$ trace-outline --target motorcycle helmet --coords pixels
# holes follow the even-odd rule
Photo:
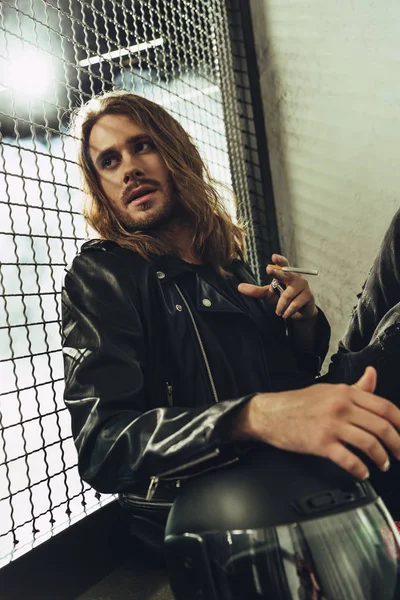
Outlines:
[[[388,512],[368,481],[360,481],[328,460],[314,456],[297,454],[262,445],[254,449],[234,465],[205,473],[187,481],[182,487],[169,515],[165,538],[166,561],[175,600],[400,600],[400,536]]]

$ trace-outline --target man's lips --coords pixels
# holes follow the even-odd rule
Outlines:
[[[153,186],[146,185],[142,185],[135,189],[130,193],[128,197],[127,204],[133,203],[137,204],[139,201],[143,201],[147,200],[149,196],[157,190],[157,188]]]

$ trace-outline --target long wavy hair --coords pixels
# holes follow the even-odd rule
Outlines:
[[[226,275],[225,267],[234,259],[245,259],[244,225],[234,223],[226,208],[222,199],[215,186],[220,184],[214,180],[190,137],[180,124],[161,106],[132,92],[111,92],[92,98],[75,113],[71,123],[71,133],[78,141],[78,162],[82,173],[84,197],[83,215],[90,227],[96,231],[100,238],[114,241],[121,246],[134,251],[146,259],[151,260],[152,255],[172,254],[175,250],[155,231],[128,231],[117,217],[100,184],[98,176],[89,152],[89,138],[93,127],[103,115],[115,114],[128,116],[148,133],[169,170],[177,200],[193,227],[192,248],[197,255],[214,266],[221,274]]]

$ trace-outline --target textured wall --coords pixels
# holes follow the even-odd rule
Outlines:
[[[386,229],[399,204],[400,168],[400,2],[393,0],[251,0],[252,14],[257,51],[282,250],[294,264],[320,269],[320,277],[311,280],[319,302],[331,321],[333,331],[332,350],[343,333],[353,305]]]

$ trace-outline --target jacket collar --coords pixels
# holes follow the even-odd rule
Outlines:
[[[190,270],[190,265],[175,255],[163,255],[154,257],[152,262],[157,272],[162,274],[160,280],[163,284],[176,277],[181,273],[185,271]]]
[[[220,312],[239,313],[241,314],[245,312],[241,307],[233,302],[224,295],[221,292],[215,285],[210,285],[207,281],[196,274],[197,289],[196,290],[196,309],[201,312]]]
[[[228,312],[241,313],[244,311],[227,299],[215,285],[211,285],[197,273],[192,273],[196,280],[196,310],[203,312]],[[191,270],[191,265],[174,255],[164,255],[155,259],[153,263],[162,286],[169,282],[174,279],[179,286],[179,276],[183,273]]]
[[[240,296],[240,301],[236,304],[229,300],[215,284],[211,285],[204,279],[200,275],[196,273],[196,309],[202,312],[224,312],[244,314],[248,315],[252,313],[254,309],[254,299],[243,295]],[[178,279],[180,274],[190,270],[190,264],[185,262],[175,255],[165,255],[155,257],[153,263],[159,277],[161,285],[165,284],[173,279]],[[235,260],[227,267],[238,277],[239,281],[254,284],[258,284],[246,266],[241,260]],[[240,305],[246,305],[249,310],[245,311]],[[269,306],[264,307],[270,315],[271,311]]]
[[[191,265],[182,260],[176,255],[172,255],[152,256],[152,262],[157,272],[162,272],[165,277],[162,278],[162,282],[166,282],[182,273],[190,269]],[[241,281],[255,284],[257,283],[248,270],[243,262],[239,260],[235,260],[226,268],[238,275]]]

